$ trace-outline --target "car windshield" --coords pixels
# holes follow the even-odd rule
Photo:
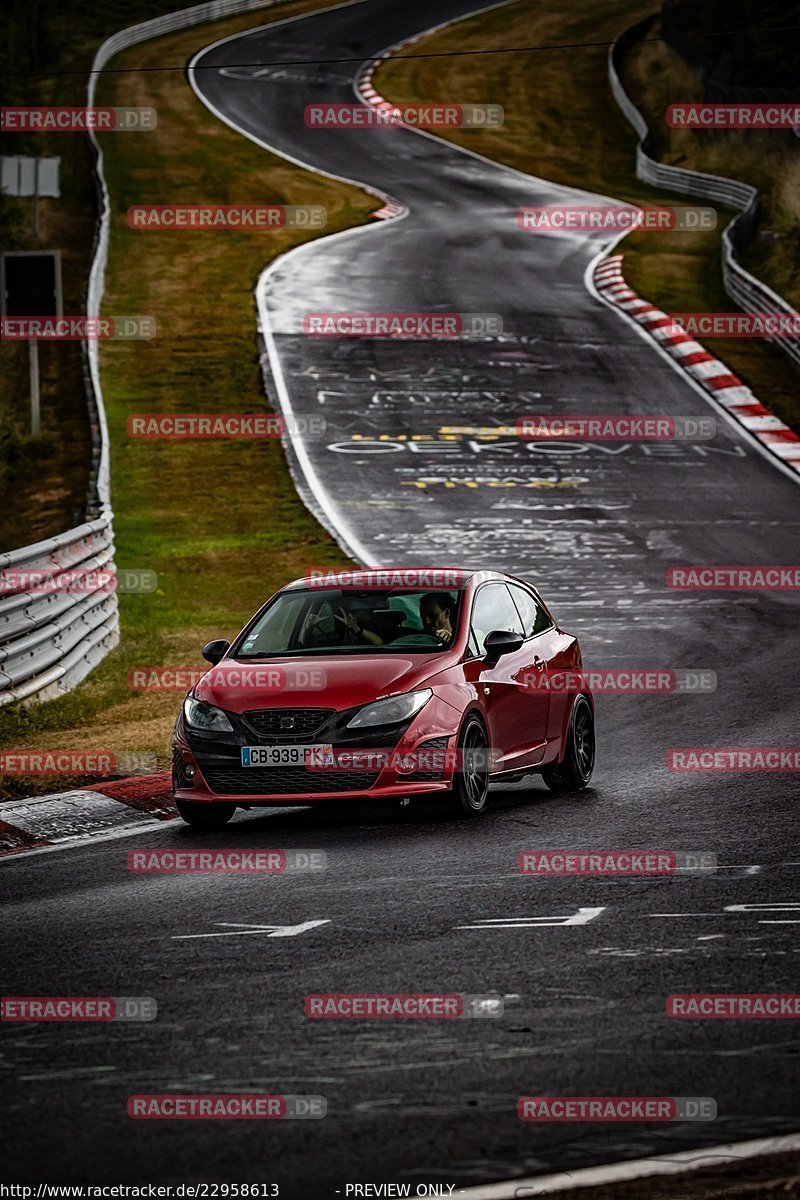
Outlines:
[[[451,647],[457,634],[461,595],[459,591],[441,591],[334,588],[309,588],[281,592],[244,633],[233,649],[232,656],[238,659],[292,655],[376,653],[439,653]]]

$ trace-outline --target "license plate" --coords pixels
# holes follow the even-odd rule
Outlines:
[[[315,744],[311,745],[278,745],[241,747],[241,766],[246,767],[283,767],[288,766],[311,767],[321,767],[333,765],[333,750],[331,744]]]

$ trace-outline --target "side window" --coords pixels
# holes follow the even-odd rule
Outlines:
[[[471,625],[472,633],[478,646],[479,654],[483,654],[485,650],[484,642],[488,633],[497,630],[506,630],[523,634],[523,627],[506,585],[501,583],[483,585],[478,592],[474,602]]]
[[[537,607],[538,611],[534,633],[537,634],[554,627],[553,621],[543,606],[540,603]]]
[[[553,626],[544,608],[538,603],[533,595],[523,588],[513,584],[508,584],[509,588],[523,623],[525,637],[528,638]]]

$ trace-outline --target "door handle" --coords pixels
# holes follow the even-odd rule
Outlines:
[[[543,659],[538,655],[534,655],[533,664],[537,670],[542,671],[545,669],[545,663]]]

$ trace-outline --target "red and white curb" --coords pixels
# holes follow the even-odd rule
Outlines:
[[[388,51],[367,64],[357,76],[355,82],[356,93],[363,102],[377,109],[389,112],[394,112],[397,106],[388,101],[376,91],[373,85],[373,74],[380,64],[391,56]],[[406,215],[409,210],[404,206],[395,201],[390,201],[380,209],[370,214],[371,219],[391,219],[395,217]],[[403,44],[419,40],[417,36]]]
[[[171,772],[160,773],[95,784],[91,787],[0,804],[0,859],[31,851],[40,851],[104,836],[120,836],[178,817],[172,798]]]
[[[786,467],[800,475],[800,437],[757,399],[749,388],[723,363],[708,352],[686,332],[679,330],[670,316],[639,296],[626,282],[622,273],[623,254],[617,254],[601,260],[593,272],[593,284],[603,299],[624,311],[638,324],[732,417],[767,450],[778,458]]]

